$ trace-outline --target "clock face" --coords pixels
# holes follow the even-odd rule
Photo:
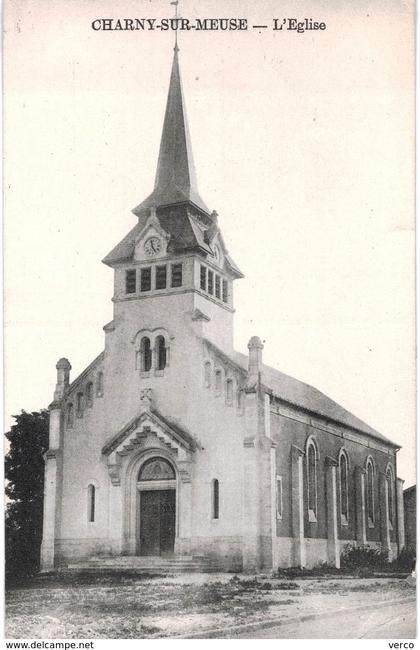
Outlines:
[[[145,242],[144,247],[145,252],[147,256],[151,257],[156,255],[160,252],[162,247],[161,240],[157,237],[151,237]]]

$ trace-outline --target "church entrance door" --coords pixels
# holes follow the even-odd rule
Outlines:
[[[141,490],[140,495],[140,508],[139,553],[143,556],[156,556],[172,554],[174,552],[175,530],[175,516],[176,508],[175,503],[176,489],[168,489],[162,490],[154,489],[152,490]]]

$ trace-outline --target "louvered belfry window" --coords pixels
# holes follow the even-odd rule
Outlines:
[[[156,289],[165,289],[167,285],[167,269],[166,265],[162,265],[160,266],[156,266]]]
[[[208,273],[208,289],[207,289],[209,294],[213,295],[214,289],[214,272],[209,270]]]
[[[201,290],[206,291],[207,289],[207,268],[201,264],[200,269],[200,286]]]
[[[141,269],[140,284],[140,290],[141,292],[150,291],[151,289],[151,267],[146,267]]]
[[[126,271],[126,293],[128,294],[137,292],[136,291],[136,271],[135,269],[131,269]]]
[[[182,285],[182,263],[178,263],[176,264],[172,264],[171,269],[171,275],[172,273],[171,282],[171,286],[174,287],[181,287]]]

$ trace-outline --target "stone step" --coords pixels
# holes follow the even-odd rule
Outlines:
[[[126,565],[117,565],[105,567],[95,566],[80,563],[78,564],[69,564],[67,568],[60,569],[63,572],[72,572],[101,573],[105,574],[117,572],[128,572],[132,574],[162,574],[162,575],[182,573],[210,573],[219,571],[221,570],[217,567],[206,566],[208,567],[190,565],[185,567],[180,566],[170,567],[142,567],[136,566],[130,567]]]
[[[127,571],[134,573],[156,573],[160,574],[171,573],[198,572],[213,572],[219,570],[218,565],[206,556],[172,556],[168,557],[152,556],[95,556],[86,560],[71,563],[67,566],[67,570],[71,571],[98,572]]]
[[[210,562],[204,562],[197,560],[192,560],[188,562],[183,561],[179,561],[157,562],[159,561],[151,562],[144,562],[137,560],[87,560],[85,561],[93,565],[107,566],[111,566],[115,564],[125,564],[128,566],[188,566],[192,564],[203,564],[201,565],[213,564]]]

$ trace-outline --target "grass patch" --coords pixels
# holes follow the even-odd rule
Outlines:
[[[6,584],[6,589],[10,590],[19,589],[40,589],[44,588],[48,589],[61,588],[68,586],[74,587],[91,586],[117,586],[123,584],[131,584],[153,579],[162,578],[160,574],[147,573],[135,574],[130,570],[117,572],[113,571],[108,572],[102,570],[97,573],[87,571],[73,572],[57,572],[46,574],[39,574],[31,577],[19,579],[9,579]]]
[[[229,582],[229,584],[234,586],[237,590],[244,591],[251,591],[249,590],[258,591],[283,590],[287,591],[292,590],[299,589],[299,585],[291,581],[276,582],[278,581],[262,581],[258,578],[248,579],[242,579],[235,575]]]

